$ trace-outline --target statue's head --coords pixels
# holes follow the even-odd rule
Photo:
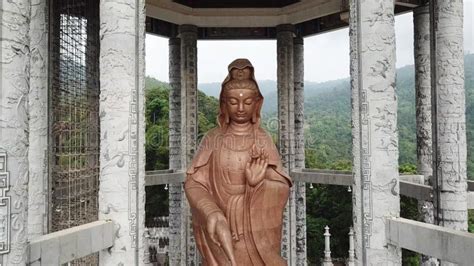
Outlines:
[[[218,120],[218,122],[221,127],[225,127],[232,121],[241,124],[249,122],[258,126],[260,122],[260,113],[263,102],[263,98],[254,77],[254,69],[250,62],[246,59],[236,59],[228,66],[229,74],[224,81],[222,85],[222,89],[220,95],[220,110]]]

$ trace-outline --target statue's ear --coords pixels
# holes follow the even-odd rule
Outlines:
[[[260,97],[256,104],[256,107],[254,113],[253,111],[252,119],[252,123],[254,124],[258,122],[258,120],[263,102],[263,99]]]

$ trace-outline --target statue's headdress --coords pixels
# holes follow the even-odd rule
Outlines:
[[[263,97],[260,91],[254,75],[254,69],[252,63],[247,59],[237,59],[229,64],[228,69],[228,74],[222,84],[221,89],[219,100],[220,108],[218,118],[218,123],[220,127],[227,127],[229,117],[226,111],[225,106],[225,91],[226,85],[230,82],[234,83],[231,73],[233,69],[242,69],[249,68],[250,72],[250,78],[242,82],[248,84],[249,81],[254,84],[255,84],[257,95],[258,100],[255,112],[252,117],[252,123],[258,126],[260,125],[260,115],[263,102]],[[238,87],[238,84],[232,84],[232,87]]]

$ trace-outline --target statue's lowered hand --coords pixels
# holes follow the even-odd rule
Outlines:
[[[232,266],[236,264],[235,258],[233,250],[231,233],[225,217],[221,212],[215,212],[210,214],[208,218],[207,225],[208,232],[211,239],[214,243],[223,249]]]

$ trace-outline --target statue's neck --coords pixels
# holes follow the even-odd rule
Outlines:
[[[231,121],[231,122],[228,129],[231,131],[229,132],[239,135],[244,135],[251,134],[252,130],[252,123],[250,122],[243,124],[239,124]]]

